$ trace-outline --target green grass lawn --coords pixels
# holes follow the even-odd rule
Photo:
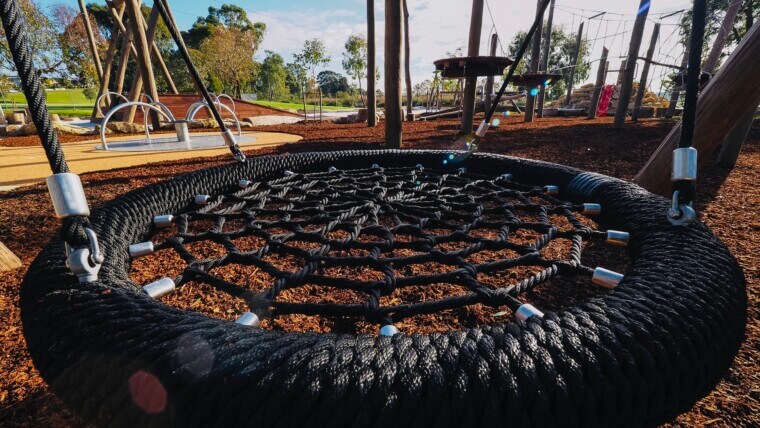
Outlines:
[[[303,109],[303,103],[294,103],[270,101],[254,101],[253,103],[267,107],[271,107],[281,109],[299,110]],[[352,108],[344,107],[329,106],[323,104],[323,110],[340,111],[353,110]],[[315,106],[307,103],[307,110],[313,110]],[[320,108],[316,105],[317,110]]]
[[[52,105],[81,106],[93,106],[95,100],[88,99],[83,93],[82,89],[68,89],[64,90],[47,90],[47,104]],[[9,106],[14,103],[25,105],[27,104],[25,96],[22,92],[14,92],[10,93],[4,93],[0,101],[5,106]]]

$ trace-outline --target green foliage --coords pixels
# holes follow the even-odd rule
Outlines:
[[[281,55],[271,51],[266,51],[266,56],[260,66],[256,86],[257,93],[260,99],[266,99],[270,101],[284,99],[289,93],[287,82],[288,73],[285,67],[284,60]]]
[[[312,84],[316,81],[316,68],[328,64],[331,58],[327,55],[325,46],[322,40],[315,38],[314,39],[306,40],[302,50],[294,55],[295,61],[311,72]]]
[[[96,97],[97,97],[99,90],[100,89],[94,86],[89,86],[85,88],[84,88],[82,92],[85,97],[89,100],[93,101],[94,102]]]
[[[326,70],[318,73],[317,80],[318,84],[323,93],[328,94],[336,94],[339,92],[346,92],[351,90],[350,86],[348,83],[347,78],[333,71]]]
[[[563,26],[554,26],[552,30],[548,69],[549,71],[556,70],[560,70],[563,75],[563,80],[554,83],[553,87],[553,91],[559,93],[564,92],[569,84],[570,72],[576,43],[577,33],[573,32],[565,32]],[[580,47],[575,70],[575,82],[582,82],[588,78],[590,67],[588,63],[589,47],[587,42],[582,41]],[[527,36],[526,32],[520,31],[512,40],[508,48],[508,55],[515,56],[520,46]],[[522,61],[518,65],[515,73],[528,73],[529,69],[528,65],[531,60],[531,51],[529,48],[523,57]]]
[[[37,69],[44,74],[62,71],[59,66],[62,62],[62,56],[55,24],[44,12],[42,8],[33,0],[15,0],[25,17],[25,31],[32,35],[29,39],[32,53]],[[15,66],[6,39],[4,30],[0,26],[0,69],[15,70]]]
[[[229,29],[237,29],[244,32],[252,32],[258,40],[262,40],[266,29],[266,25],[260,22],[254,23],[249,19],[245,10],[238,6],[234,5],[223,4],[221,8],[209,7],[207,16],[198,18],[191,28],[182,34],[187,46],[196,48],[200,46],[204,40],[211,37],[213,28],[222,27]]]
[[[224,92],[224,85],[220,78],[212,74],[211,76],[210,74],[208,81],[209,81],[209,85],[208,86],[209,90],[215,93],[220,94]]]
[[[757,19],[760,19],[760,0],[744,0],[741,6],[735,23],[728,35],[726,42],[727,46],[738,44]],[[725,11],[732,0],[712,0],[707,2],[707,16],[703,49],[703,59],[707,57],[711,48],[714,37],[719,31]],[[681,42],[683,46],[687,46],[691,32],[692,9],[688,9],[684,14],[680,22],[681,30]],[[721,59],[728,55],[728,51],[724,49]]]
[[[286,69],[287,73],[286,78],[286,82],[291,94],[300,94],[304,89],[308,80],[306,68],[301,63],[296,62],[286,64]]]

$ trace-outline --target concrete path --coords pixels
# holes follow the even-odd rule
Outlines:
[[[226,147],[185,151],[137,152],[121,152],[96,150],[95,146],[101,144],[98,139],[83,142],[63,144],[63,149],[72,172],[80,174],[86,172],[101,171],[162,161],[195,158],[211,157],[230,153]],[[51,174],[48,163],[41,145],[26,147],[0,147],[0,191],[6,191],[22,186],[42,182]],[[255,149],[280,145],[301,140],[300,136],[282,133],[252,132],[243,135],[252,135],[257,139],[253,142],[242,146],[244,150]],[[120,138],[109,138],[109,141],[114,141],[134,139],[134,135]]]

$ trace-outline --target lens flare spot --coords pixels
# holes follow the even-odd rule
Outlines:
[[[509,111],[505,111],[504,114],[505,117],[509,117],[510,116],[510,112]]]
[[[552,81],[551,79],[547,79],[544,83],[544,86],[548,86]]]
[[[499,127],[500,123],[500,120],[498,119],[494,119],[492,122],[492,126],[495,127]]]
[[[128,381],[128,384],[134,404],[147,413],[152,414],[160,413],[166,408],[167,400],[167,395],[166,391],[158,378],[154,375],[145,371],[141,370],[131,376]]]
[[[444,159],[443,161],[443,165],[444,165],[448,164],[448,160]]]
[[[536,96],[538,92],[538,89],[536,88],[532,88],[530,91],[530,95],[532,96]]]
[[[449,154],[448,159],[450,160],[454,160],[455,157],[454,154]]]

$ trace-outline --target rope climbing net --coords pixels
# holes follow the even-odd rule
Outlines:
[[[281,179],[257,182],[241,181],[237,191],[218,195],[197,195],[194,209],[175,216],[176,229],[154,250],[173,250],[186,264],[181,275],[170,280],[178,288],[190,282],[201,283],[245,301],[250,309],[237,322],[256,326],[263,317],[296,314],[357,318],[386,327],[407,318],[471,305],[506,306],[520,315],[519,295],[558,275],[596,277],[595,270],[581,263],[584,239],[625,243],[627,233],[596,231],[584,215],[599,214],[601,207],[595,204],[574,204],[557,199],[554,186],[537,187],[513,182],[509,173],[494,178],[468,173],[464,169],[450,170],[410,167],[386,168],[375,166],[366,169],[338,170],[305,174],[287,172]],[[325,287],[349,292],[356,297],[350,302],[323,301],[325,296],[296,302],[281,298],[286,291],[307,286]],[[463,293],[421,301],[396,298],[404,288],[458,286]],[[232,265],[253,267],[272,280],[257,287],[237,283],[222,272]],[[208,258],[198,257],[189,246],[224,247],[223,256]],[[169,278],[145,286],[146,291],[159,289]],[[286,269],[281,262],[284,257],[291,261]],[[563,248],[546,251],[557,243]],[[145,248],[146,242],[131,248]],[[141,251],[130,250],[135,257]]]

